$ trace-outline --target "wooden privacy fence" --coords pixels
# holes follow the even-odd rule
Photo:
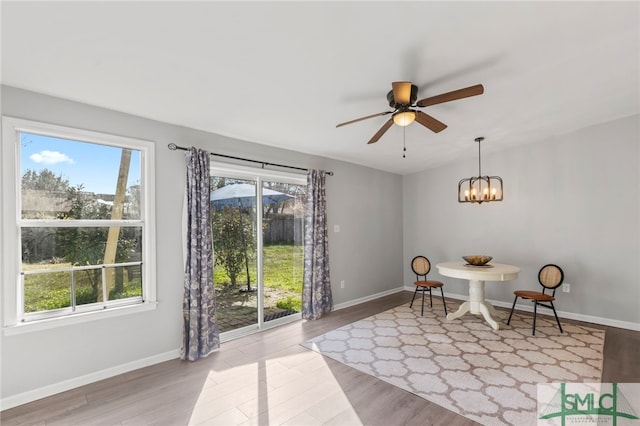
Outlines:
[[[304,243],[304,217],[296,217],[291,214],[270,214],[265,218],[266,226],[263,235],[263,244],[287,243],[300,244]]]

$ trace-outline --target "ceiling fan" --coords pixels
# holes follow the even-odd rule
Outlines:
[[[414,120],[436,133],[445,129],[447,125],[427,114],[414,108],[420,108],[478,95],[483,94],[484,90],[483,86],[480,84],[422,99],[416,102],[418,89],[416,85],[406,82],[392,82],[392,90],[388,92],[387,97],[389,105],[394,111],[386,111],[341,123],[335,126],[339,127],[376,117],[391,114],[392,116],[378,131],[369,141],[368,144],[376,143],[381,137],[394,123],[400,126],[406,126],[412,123]]]

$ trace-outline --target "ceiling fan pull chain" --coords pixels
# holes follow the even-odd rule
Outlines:
[[[403,127],[403,158],[406,158],[406,154],[405,156],[406,150],[406,127],[407,126]]]

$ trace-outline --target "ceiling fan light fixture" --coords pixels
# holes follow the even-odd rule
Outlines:
[[[414,111],[408,110],[410,111],[406,111],[395,113],[393,116],[393,120],[396,125],[403,127],[410,125],[415,119],[416,115]]]

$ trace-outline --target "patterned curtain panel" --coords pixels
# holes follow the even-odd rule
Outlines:
[[[333,307],[329,270],[328,237],[328,231],[326,217],[326,208],[325,185],[326,176],[324,170],[310,170],[307,177],[307,208],[305,228],[304,275],[302,305],[302,318],[307,319],[319,319],[322,315],[331,311]]]
[[[183,331],[183,340],[181,350],[181,358],[187,360],[194,361],[209,354],[220,347],[218,327],[215,321],[215,294],[213,284],[213,254],[210,215],[210,190],[209,153],[192,147],[186,154],[187,172],[187,256],[185,268],[183,311],[184,326]]]

